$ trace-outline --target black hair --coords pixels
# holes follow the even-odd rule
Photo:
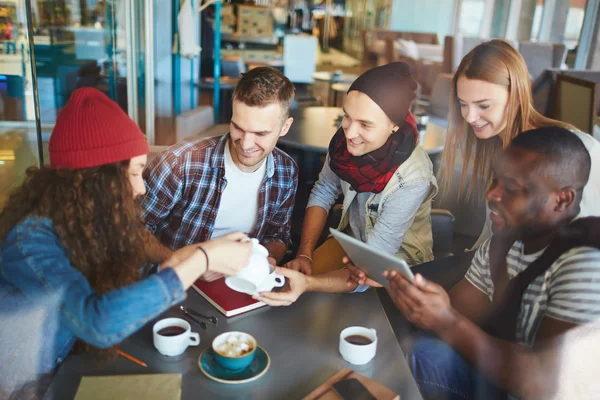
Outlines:
[[[566,129],[559,127],[544,127],[526,131],[520,134],[513,139],[510,146],[520,148],[543,156],[543,161],[538,167],[552,174],[561,186],[571,186],[576,190],[581,191],[588,181],[591,168],[591,157],[581,139],[574,133]]]

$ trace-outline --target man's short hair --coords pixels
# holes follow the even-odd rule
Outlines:
[[[584,144],[575,133],[560,127],[544,127],[523,132],[513,139],[510,146],[520,148],[543,156],[543,161],[536,168],[540,173],[551,174],[554,178],[556,183],[563,187],[572,187],[579,191],[588,183],[591,167],[591,158]]]
[[[284,76],[282,72],[272,67],[257,67],[243,74],[233,93],[233,100],[240,101],[249,106],[263,107],[273,103],[280,103],[285,118],[289,117],[289,113],[295,94],[295,87],[288,78]]]

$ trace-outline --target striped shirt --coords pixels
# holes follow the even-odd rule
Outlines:
[[[518,318],[516,337],[519,343],[529,346],[534,345],[537,332],[544,317],[555,319],[576,324],[581,324],[600,320],[600,250],[587,247],[580,247],[570,250],[559,257],[547,271],[534,279],[526,289],[523,295]],[[490,273],[489,256],[490,238],[478,250],[465,277],[469,282],[492,299],[494,288]],[[524,254],[524,244],[517,240],[510,250],[507,257],[508,276],[512,278],[524,270],[543,253],[544,249],[534,254]]]
[[[220,210],[221,196],[227,184],[225,173],[224,151],[229,139],[229,134],[223,136],[179,143],[173,146],[152,160],[143,173],[147,191],[143,204],[145,221],[150,231],[154,232],[163,244],[171,249],[178,249],[184,246],[211,239],[216,218],[218,212],[241,213],[248,210]],[[266,172],[258,193],[258,215],[255,227],[248,235],[259,239],[261,243],[280,242],[287,246],[290,239],[291,219],[298,181],[298,168],[293,158],[276,148],[266,157]]]

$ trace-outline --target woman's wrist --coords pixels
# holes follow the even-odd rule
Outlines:
[[[204,254],[205,258],[205,269],[203,273],[202,274],[209,272],[210,265],[209,262],[209,258],[208,254],[205,249],[201,246],[197,246],[197,249]]]

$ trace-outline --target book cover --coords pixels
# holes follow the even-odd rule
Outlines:
[[[225,278],[221,278],[211,282],[207,282],[199,279],[192,286],[195,290],[218,310],[227,317],[238,315],[267,305],[265,303],[255,300],[250,296],[246,294],[237,292],[229,288],[225,283]]]
[[[165,400],[181,400],[181,374],[146,374],[142,375],[91,376],[83,376],[74,400],[103,400],[126,399]]]

